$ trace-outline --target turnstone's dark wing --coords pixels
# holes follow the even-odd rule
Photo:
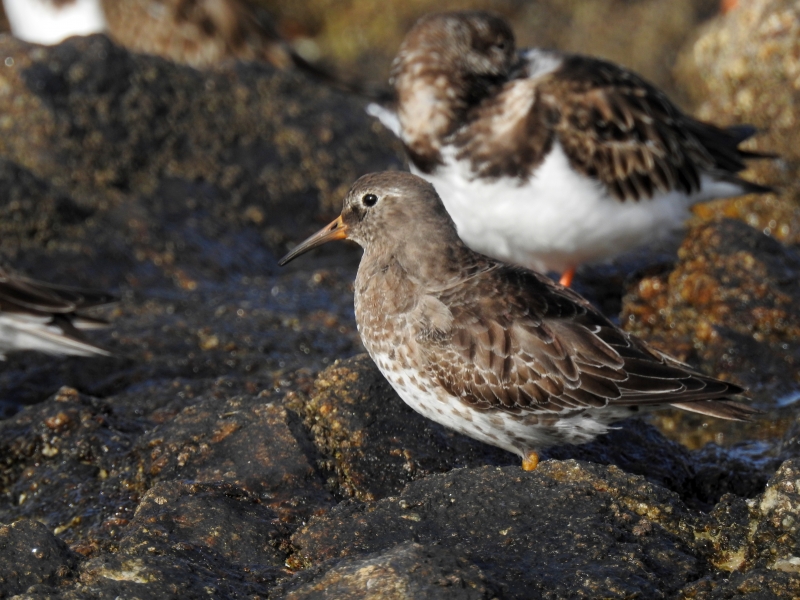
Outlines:
[[[37,350],[53,354],[89,355],[93,354],[108,355],[107,351],[83,339],[79,331],[107,326],[105,321],[79,313],[84,309],[112,303],[118,301],[114,296],[101,292],[79,288],[49,284],[10,274],[0,268],[0,358],[7,352],[17,350]]]
[[[744,159],[770,156],[738,149],[738,145],[756,132],[750,127],[721,128],[694,119],[682,113],[666,95],[634,73],[612,63],[580,55],[564,55],[560,66],[541,79],[536,88],[537,100],[544,105],[537,110],[550,122],[545,125],[551,128],[573,167],[578,171],[601,181],[612,196],[620,200],[636,200],[653,197],[657,193],[675,190],[688,194],[700,192],[701,176],[706,173],[716,180],[741,186],[741,193],[766,192],[771,189],[739,178],[737,174],[745,168]]]
[[[12,275],[0,268],[0,310],[9,310],[15,307],[25,310],[33,310],[42,312],[67,314],[78,310],[112,303],[117,301],[116,297],[103,292],[68,286],[63,286],[36,281],[24,277]]]
[[[579,296],[530,271],[505,266],[480,274],[428,300],[431,310],[435,310],[434,301],[449,308],[452,319],[434,319],[431,323],[444,323],[446,327],[422,329],[417,339],[431,375],[452,394],[478,409],[501,409],[512,413],[535,412],[556,412],[609,405],[680,404],[682,408],[725,418],[743,419],[753,412],[748,407],[717,400],[743,391],[740,387],[699,374],[688,367],[650,348],[617,328]]]

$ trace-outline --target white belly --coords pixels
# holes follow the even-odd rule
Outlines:
[[[370,353],[381,372],[405,403],[418,413],[448,428],[485,443],[502,448],[525,458],[528,452],[559,444],[581,444],[607,432],[610,423],[631,416],[631,410],[627,407],[609,407],[592,410],[582,410],[555,415],[551,413],[532,414],[522,417],[498,410],[480,411],[473,409],[410,369],[391,368],[394,364],[387,355]]]
[[[4,359],[5,354],[12,351],[32,350],[54,355],[60,355],[65,354],[86,356],[97,355],[108,355],[105,351],[90,344],[66,336],[60,327],[48,323],[49,319],[19,315],[10,315],[0,312],[0,360]]]
[[[106,21],[99,0],[76,0],[57,7],[53,0],[2,0],[14,36],[27,42],[43,44],[56,44],[71,36],[78,35],[88,35],[106,31]]]
[[[467,162],[454,160],[452,148],[444,149],[445,165],[438,168],[434,174],[422,174],[412,167],[413,171],[433,184],[455,222],[460,236],[473,249],[496,258],[525,266],[541,272],[566,270],[584,263],[604,261],[644,244],[662,239],[684,224],[690,206],[695,202],[742,193],[734,184],[713,182],[709,177],[703,177],[703,191],[690,197],[678,191],[659,195],[653,199],[620,202],[607,194],[601,184],[572,170],[558,142],[528,182],[503,177],[492,181],[475,178]]]

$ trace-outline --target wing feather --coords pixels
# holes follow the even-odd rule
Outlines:
[[[658,89],[637,75],[609,62],[579,55],[565,55],[560,67],[537,81],[536,96],[545,107],[537,109],[554,121],[552,129],[574,168],[589,176],[598,178],[617,200],[640,200],[674,190],[689,194],[701,191],[701,174],[706,173],[742,186],[743,191],[768,191],[765,187],[739,179],[736,174],[744,169],[746,159],[770,156],[739,150],[738,145],[754,133],[752,128],[723,129],[685,115]]]
[[[477,409],[497,409],[512,412],[556,412],[594,409],[609,405],[661,404],[692,405],[695,411],[727,418],[739,418],[750,410],[731,403],[721,404],[719,414],[715,413],[716,400],[742,392],[738,386],[702,375],[689,367],[651,348],[617,328],[585,301],[572,292],[533,272],[511,267],[501,267],[473,277],[462,285],[438,292],[440,302],[450,308],[449,330],[442,336],[417,335],[417,340],[429,374],[452,394]]]

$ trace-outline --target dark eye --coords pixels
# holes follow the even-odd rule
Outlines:
[[[495,43],[496,47],[500,50],[503,51],[506,49],[507,45],[505,40],[501,40]]]
[[[378,202],[378,197],[374,194],[368,193],[370,194],[366,194],[362,197],[362,201],[365,206],[370,207],[374,206]]]

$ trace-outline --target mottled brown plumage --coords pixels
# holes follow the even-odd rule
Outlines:
[[[504,264],[470,250],[458,237],[455,227],[432,186],[414,175],[403,173],[379,173],[360,178],[348,193],[340,218],[281,260],[282,265],[311,248],[332,239],[350,238],[365,248],[355,284],[356,318],[365,347],[402,398],[420,413],[468,435],[529,457],[541,446],[588,441],[636,408],[670,405],[722,418],[745,419],[754,411],[726,398],[744,391],[739,386],[708,377],[649,347],[646,343],[614,326],[582,297],[535,272]]]
[[[368,110],[399,135],[407,150],[412,171],[435,185],[465,242],[474,250],[540,271],[571,271],[583,263],[603,261],[641,245],[665,238],[683,225],[694,203],[755,192],[768,192],[769,188],[740,178],[746,159],[767,156],[739,149],[739,145],[756,131],[746,126],[724,129],[684,114],[656,87],[622,67],[600,59],[537,49],[516,51],[512,29],[501,17],[478,10],[426,15],[408,33],[393,64],[391,82],[396,94],[396,112],[374,104]]]
[[[404,141],[414,163],[426,173],[442,162],[441,149],[451,144],[458,149],[457,158],[471,160],[475,174],[482,177],[529,177],[557,139],[562,145],[573,168],[600,181],[614,198],[637,200],[673,190],[690,193],[699,191],[702,172],[747,186],[750,191],[766,191],[765,187],[742,180],[735,174],[745,168],[744,160],[762,155],[737,149],[739,144],[754,132],[751,128],[724,129],[695,119],[680,111],[664,93],[638,75],[615,64],[597,58],[546,51],[516,51],[513,31],[501,17],[480,10],[427,15],[406,36],[393,66],[391,81],[396,91]]]

